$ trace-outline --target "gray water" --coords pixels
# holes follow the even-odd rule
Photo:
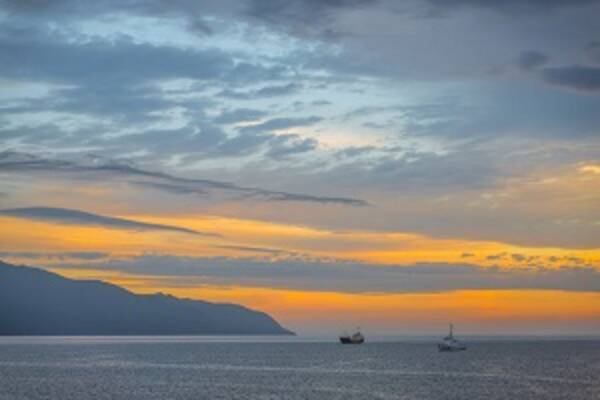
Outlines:
[[[120,337],[95,337],[51,338],[0,338],[0,400],[35,399],[79,400],[94,399],[349,399],[571,399],[600,399],[600,341],[586,340],[523,340],[473,341],[465,353],[439,353],[430,341],[371,342],[358,346],[341,345],[331,341],[270,338]]]

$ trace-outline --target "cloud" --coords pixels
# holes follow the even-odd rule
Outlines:
[[[213,119],[213,122],[223,124],[235,124],[235,123],[251,121],[258,119],[265,116],[267,112],[259,110],[244,108],[238,108],[238,109],[227,111],[222,112],[220,115]]]
[[[176,129],[147,129],[140,133],[110,137],[91,138],[83,143],[100,148],[103,153],[109,153],[114,157],[120,154],[129,154],[133,151],[141,150],[148,154],[140,158],[150,160],[154,165],[157,159],[168,159],[174,155],[181,157],[188,155],[194,155],[213,158],[227,156],[224,146],[231,140],[227,133],[221,128],[203,120],[195,123],[191,123]]]
[[[200,98],[197,94],[208,88],[239,87],[265,82],[262,89],[245,93],[249,98],[282,96],[299,90],[301,85],[294,83],[279,86],[267,84],[282,77],[287,67],[272,61],[269,66],[259,60],[237,62],[230,52],[213,46],[206,48],[195,48],[135,41],[123,34],[114,40],[94,36],[76,35],[70,38],[49,27],[49,23],[37,23],[24,19],[5,20],[0,28],[0,78],[9,81],[37,82],[44,85],[55,85],[45,96],[25,98],[17,103],[3,106],[3,111],[14,117],[20,113],[47,112],[68,113],[81,120],[82,116],[97,116],[108,122],[133,123],[143,123],[151,120],[165,119],[164,112],[174,108],[184,109],[189,115],[202,116],[198,113],[208,105],[217,104],[218,98],[204,96]],[[196,83],[180,93],[188,96],[177,95],[162,90],[157,84],[173,80],[187,80]]]
[[[274,135],[269,142],[270,146],[266,154],[269,158],[280,159],[316,150],[318,146],[317,140],[310,138],[303,138],[295,134]]]
[[[260,253],[274,255],[295,255],[296,253],[285,250],[272,248],[251,246],[233,245],[216,245],[212,247],[218,248],[237,251],[243,252],[256,253]]]
[[[134,185],[145,185],[154,189],[171,193],[186,194],[194,193],[204,195],[204,191],[219,191],[233,194],[240,199],[251,199],[267,201],[289,201],[325,204],[336,204],[350,206],[364,206],[368,205],[367,201],[352,198],[323,196],[268,190],[260,188],[241,186],[226,182],[204,179],[185,178],[160,172],[149,171],[127,164],[116,162],[115,160],[93,157],[84,161],[52,159],[24,153],[6,151],[0,153],[0,172],[9,173],[30,173],[49,174],[62,173],[71,175],[88,176],[95,174],[103,177],[126,178],[134,178]],[[150,181],[150,185],[141,183],[140,178]]]
[[[401,131],[416,137],[430,136],[440,140],[456,140],[463,142],[470,139],[480,143],[487,140],[511,136],[518,138],[570,139],[574,137],[593,137],[600,122],[600,114],[596,112],[600,102],[595,96],[581,96],[578,92],[550,90],[546,85],[495,86],[486,88],[485,96],[476,96],[468,100],[465,96],[451,97],[440,102],[399,107],[395,107]],[[545,75],[551,67],[542,67],[531,70],[535,74]]]
[[[505,12],[526,12],[530,13],[543,12],[550,9],[575,7],[588,5],[598,3],[598,0],[571,0],[567,1],[561,0],[506,0],[502,1],[490,0],[426,0],[438,7],[448,9],[453,9],[466,6],[489,8]]]
[[[550,67],[542,69],[542,78],[548,83],[584,92],[596,92],[600,91],[600,68],[596,67],[583,66],[579,65],[571,65],[573,66],[557,67]]]
[[[514,261],[521,262],[525,261],[527,258],[525,255],[517,253],[513,253],[512,255],[511,253],[511,257]]]
[[[258,196],[263,195],[266,200],[275,201],[287,201],[314,202],[324,204],[336,204],[359,207],[370,205],[366,201],[357,199],[342,197],[324,197],[299,194],[294,194],[283,192],[279,192],[263,191],[259,189],[255,189]]]
[[[181,195],[197,195],[206,196],[210,193],[208,190],[196,187],[192,187],[184,185],[179,184],[165,183],[146,181],[129,181],[130,184],[136,185],[145,188],[153,189],[170,193]]]
[[[364,162],[360,159],[336,167],[327,172],[327,180],[336,182],[340,185],[346,184],[350,187],[375,188],[387,188],[400,190],[404,195],[417,194],[430,196],[436,193],[452,193],[466,190],[489,189],[496,184],[495,180],[500,178],[507,173],[485,155],[486,151],[473,145],[472,148],[446,154],[439,154],[428,152],[415,152],[408,149],[397,148],[383,149],[357,148],[346,156],[359,156],[373,151],[376,157],[365,157]]]
[[[600,164],[586,164],[588,165],[583,165],[578,168],[578,171],[581,173],[591,174],[596,175],[600,175]]]
[[[252,100],[290,95],[299,91],[302,87],[302,85],[295,83],[288,83],[290,84],[282,85],[266,86],[256,90],[244,91],[235,91],[237,90],[226,89],[217,94],[218,96],[231,99],[240,100]]]
[[[223,17],[233,17],[238,20],[244,20],[253,25],[258,23],[298,34],[330,33],[327,29],[327,23],[336,13],[378,4],[379,0],[297,0],[292,2],[281,0],[223,0],[218,2],[201,0],[189,1],[167,2],[163,0],[136,0],[125,2],[118,2],[103,0],[88,5],[76,0],[21,1],[7,0],[2,2],[3,7],[13,15],[21,17],[25,16],[57,20],[63,22],[67,19],[73,19],[110,14],[128,14],[177,19],[184,22],[188,30],[201,36],[210,35],[215,29],[202,17],[216,15]]]
[[[139,231],[162,231],[175,232],[203,236],[219,237],[219,234],[208,232],[202,232],[186,228],[169,225],[146,223],[133,220],[105,216],[77,210],[61,208],[41,207],[29,207],[25,208],[4,209],[0,210],[0,215],[4,216],[34,220],[39,221],[47,221],[56,223],[88,226],[100,226],[115,229],[121,229]]]
[[[498,254],[490,255],[486,257],[486,260],[493,261],[495,261],[503,259],[507,257],[507,253],[500,253]]]
[[[266,1],[258,0],[250,0],[246,11],[247,15],[273,27],[302,36],[335,37],[345,32],[333,30],[330,22],[338,13],[360,8],[364,8],[378,4],[380,0],[303,0],[297,1],[275,0]]]
[[[240,131],[244,133],[249,132],[255,133],[289,129],[291,128],[309,126],[314,124],[323,120],[323,117],[313,116],[307,116],[309,117],[285,118],[273,118],[258,124],[250,125],[240,128]]]
[[[429,292],[468,289],[538,289],[585,291],[600,291],[600,272],[589,267],[566,268],[487,268],[472,264],[422,263],[403,265],[379,265],[330,259],[307,258],[293,254],[288,258],[270,260],[263,257],[230,258],[226,257],[184,257],[164,255],[146,255],[133,258],[94,262],[71,266],[77,268],[100,268],[141,275],[168,276],[190,286],[209,284],[343,292],[369,293]],[[265,257],[278,256],[275,249],[247,248],[248,251],[267,253]],[[234,250],[245,251],[246,247],[232,246]]]
[[[134,43],[125,39],[111,43],[103,40],[91,41],[83,43],[68,42],[51,35],[45,36],[43,31],[21,36],[6,30],[0,33],[0,76],[6,78],[51,81],[59,83],[79,83],[101,88],[106,84],[110,89],[124,84],[133,85],[152,80],[176,78],[209,79],[218,79],[226,72],[234,68],[234,63],[230,55],[218,49],[197,50],[181,49],[176,47]],[[63,62],[70,59],[69,63]]]
[[[241,199],[322,202],[321,194],[365,195],[377,202],[378,210],[312,210],[297,217],[279,207],[249,207],[227,204],[235,213],[296,222],[325,225],[329,228],[368,226],[421,230],[434,234],[560,244],[588,247],[595,230],[578,229],[576,240],[548,222],[575,214],[597,221],[592,206],[545,208],[528,213],[519,211],[530,193],[518,193],[514,201],[484,215],[479,197],[485,189],[496,196],[532,170],[597,159],[597,135],[600,118],[598,97],[533,82],[548,68],[592,61],[598,37],[597,8],[592,2],[439,0],[402,2],[325,0],[271,1],[150,1],[64,1],[8,1],[0,29],[0,77],[2,81],[1,147],[59,158],[20,167],[17,185],[0,189],[11,194],[4,202],[24,201],[29,190],[47,190],[37,179],[30,183],[24,178],[74,179],[96,185],[119,183],[127,191],[160,197],[134,206],[163,208],[176,199],[191,208],[226,199]],[[444,18],[424,20],[418,13],[433,4],[447,12]],[[546,234],[515,232],[523,218],[543,230]],[[120,160],[83,160],[72,155],[91,152]],[[515,58],[524,49],[520,65],[531,73],[514,76]],[[560,192],[565,204],[582,198],[581,194]],[[311,116],[325,119],[306,125],[289,125]],[[503,66],[506,73],[491,76],[484,71]],[[432,204],[448,194],[462,199]],[[539,53],[560,64],[542,63]],[[357,199],[337,203],[333,204],[365,204]],[[365,127],[381,127],[390,121],[383,133]],[[330,102],[328,107],[317,108],[320,99]],[[215,180],[190,179],[199,176]],[[104,196],[123,196],[116,192]]]
[[[258,90],[253,95],[258,98],[264,98],[281,96],[288,95],[294,93],[298,91],[302,88],[302,85],[295,83],[288,83],[290,84],[279,86],[270,86],[264,87]]]
[[[123,82],[102,82],[82,83],[82,86],[57,89],[52,90],[50,96],[29,99],[16,106],[4,108],[5,112],[17,115],[21,113],[63,113],[71,115],[75,120],[84,116],[100,117],[107,121],[132,124],[160,120],[160,116],[152,114],[176,107],[187,107],[191,106],[188,102],[170,100],[164,97],[155,88],[139,86],[134,82]],[[197,101],[193,104],[198,111],[207,106],[207,102]],[[78,136],[84,140],[87,136],[83,128]],[[54,129],[61,133],[56,124]],[[21,128],[22,135],[27,135]],[[63,136],[69,136],[63,131]],[[71,137],[72,142],[77,138]]]
[[[82,251],[78,252],[10,252],[4,251],[0,253],[0,258],[12,258],[37,260],[46,259],[64,261],[68,259],[83,260],[89,261],[109,258],[110,253],[102,252],[86,252]]]
[[[538,51],[532,50],[521,52],[519,56],[516,61],[517,65],[524,70],[529,70],[540,67],[548,62],[548,56]]]
[[[592,41],[588,43],[587,43],[585,47],[584,46],[584,51],[587,56],[591,62],[596,63],[600,63],[600,41]]]

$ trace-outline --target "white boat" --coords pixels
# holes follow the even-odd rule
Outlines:
[[[467,349],[466,345],[465,345],[453,337],[453,324],[450,324],[450,330],[448,336],[444,337],[442,342],[438,343],[438,350],[441,351],[446,352],[463,351]]]
[[[359,329],[357,329],[356,332],[351,335],[346,332],[343,333],[339,338],[340,342],[343,344],[360,344],[364,343],[365,339]]]

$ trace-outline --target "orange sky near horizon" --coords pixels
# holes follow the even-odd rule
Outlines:
[[[235,303],[266,312],[286,327],[300,334],[335,334],[339,331],[359,325],[368,331],[380,334],[426,334],[446,329],[446,324],[451,321],[459,325],[463,333],[496,335],[509,334],[527,334],[550,335],[573,334],[597,334],[600,323],[600,292],[571,292],[556,290],[466,290],[424,293],[350,293],[273,289],[253,287],[172,284],[164,277],[132,275],[120,272],[52,268],[51,271],[76,279],[100,279],[126,288],[136,293],[145,294],[160,292],[178,297],[229,303]]]
[[[135,232],[92,226],[77,226],[2,217],[0,221],[0,250],[7,252],[27,252],[34,248],[41,256],[36,260],[20,259],[16,256],[7,260],[35,266],[41,264],[53,271],[74,279],[99,279],[122,286],[136,293],[164,292],[180,297],[242,304],[268,313],[289,328],[306,334],[332,332],[359,324],[379,333],[425,333],[442,329],[449,320],[461,325],[465,332],[494,334],[507,333],[530,333],[565,334],[579,332],[591,332],[600,327],[600,292],[548,290],[454,290],[434,292],[392,293],[355,293],[237,285],[185,283],[185,277],[142,275],[113,270],[105,270],[92,263],[86,267],[85,262],[64,257],[44,257],[43,253],[77,252],[92,251],[108,253],[110,258],[116,261],[146,254],[165,254],[188,257],[231,257],[266,256],[250,250],[227,247],[237,245],[286,251],[295,256],[355,260],[369,264],[373,268],[387,264],[410,265],[423,262],[472,263],[487,267],[517,268],[520,262],[510,256],[536,257],[535,262],[545,263],[547,268],[558,268],[569,257],[599,268],[599,250],[547,248],[528,248],[494,242],[439,239],[409,233],[337,232],[258,221],[204,216],[192,218],[163,218],[127,215],[126,218],[219,233],[223,237],[207,237],[167,232],[145,231]],[[266,257],[274,260],[290,255],[277,253]],[[358,248],[352,252],[346,249],[353,246]]]
[[[170,217],[154,217],[139,215],[121,215],[120,217],[148,223],[163,224],[218,234],[222,237],[196,236],[172,232],[142,231],[127,231],[95,226],[80,226],[34,221],[0,216],[0,224],[4,227],[0,232],[0,251],[24,252],[33,249],[39,252],[100,251],[121,257],[128,257],[146,254],[164,254],[194,257],[206,257],[215,256],[238,257],[253,255],[265,256],[262,248],[289,255],[322,257],[384,265],[403,265],[417,263],[463,263],[510,268],[526,263],[543,263],[545,267],[558,268],[569,262],[600,269],[600,249],[576,249],[553,247],[526,247],[491,241],[433,238],[418,234],[398,232],[349,231],[339,232],[263,221],[206,216]]]

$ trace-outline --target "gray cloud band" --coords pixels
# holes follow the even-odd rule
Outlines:
[[[40,157],[35,155],[8,151],[0,153],[0,171],[16,173],[23,172],[36,172],[40,173],[57,172],[68,174],[100,174],[118,177],[135,178],[134,184],[147,186],[157,190],[178,194],[202,194],[206,191],[224,191],[236,195],[241,199],[251,199],[267,201],[288,201],[327,204],[336,204],[350,206],[365,206],[369,204],[365,201],[358,199],[342,197],[332,197],[274,191],[260,188],[240,186],[226,182],[202,179],[184,178],[160,172],[150,171],[108,159],[93,158],[90,163],[79,162],[75,160],[63,160]],[[148,179],[140,182],[139,178]]]
[[[220,237],[221,235],[210,232],[202,232],[190,229],[169,225],[147,223],[128,219],[111,217],[75,210],[62,208],[42,207],[30,207],[24,208],[5,209],[0,210],[0,215],[5,216],[26,219],[76,225],[101,226],[110,228],[142,231],[147,230],[176,232],[202,236]]]
[[[222,285],[240,285],[260,287],[357,293],[376,293],[427,292],[469,289],[531,289],[585,291],[600,291],[600,273],[590,265],[566,265],[558,268],[552,267],[530,266],[523,262],[513,268],[483,267],[475,264],[425,263],[385,266],[331,259],[305,258],[299,256],[273,261],[263,257],[230,258],[226,257],[183,257],[164,255],[146,255],[123,260],[90,262],[76,267],[109,269],[135,274],[173,277],[173,283],[181,279],[181,284],[188,285],[217,284]],[[274,249],[255,249],[231,245],[232,249],[253,251],[259,253],[268,253]]]

